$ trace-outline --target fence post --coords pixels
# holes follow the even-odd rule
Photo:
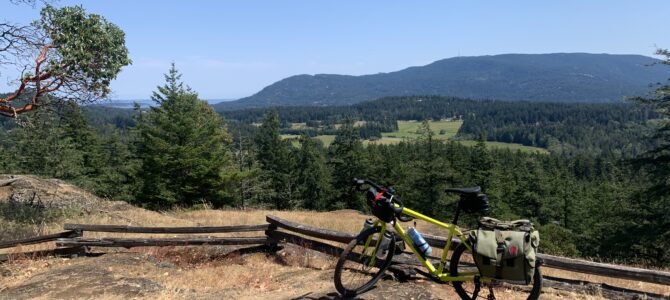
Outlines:
[[[279,247],[278,246],[278,241],[273,237],[272,232],[276,231],[279,228],[274,224],[269,224],[269,225],[265,233],[267,237],[267,245],[271,252],[272,251],[277,251]]]

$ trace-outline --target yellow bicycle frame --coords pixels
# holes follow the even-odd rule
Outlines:
[[[461,231],[459,227],[453,224],[445,223],[434,219],[407,208],[403,208],[401,213],[413,217],[425,221],[447,229],[449,232],[440,262],[437,268],[428,260],[421,255],[414,246],[413,242],[406,232],[397,221],[392,225],[396,232],[401,236],[405,243],[410,248],[417,258],[429,271],[433,275],[443,282],[460,281],[474,281],[474,277],[480,272],[466,272],[457,276],[450,276],[448,271],[445,272],[446,263],[448,252],[451,246],[454,235],[471,251],[473,250],[467,239],[466,235]],[[385,233],[387,223],[377,219],[373,226],[381,226],[380,238]],[[364,244],[365,250],[369,246],[372,239],[372,235]],[[375,256],[373,255],[370,264],[374,266],[375,260]],[[373,253],[377,253],[377,248],[380,243],[375,243],[375,249]],[[482,283],[489,280],[481,278]],[[395,207],[399,207],[396,203]]]

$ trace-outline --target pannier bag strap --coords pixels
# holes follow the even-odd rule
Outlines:
[[[496,255],[495,270],[496,274],[496,278],[502,278],[503,262],[503,256],[505,251],[505,247],[504,238],[502,232],[498,229],[494,229],[495,236],[497,244]]]

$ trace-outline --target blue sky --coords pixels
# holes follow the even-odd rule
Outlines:
[[[125,68],[112,85],[115,99],[146,99],[163,80],[163,75],[173,60],[183,74],[183,80],[206,99],[235,99],[250,95],[270,84],[290,75],[328,73],[357,75],[393,71],[450,57],[519,53],[577,52],[652,55],[656,46],[670,48],[667,13],[670,9],[670,1],[402,1],[140,1],[78,1],[60,0],[56,6],[81,5],[90,12],[102,15],[125,30],[127,45],[134,64]],[[39,17],[39,8],[12,5],[8,0],[0,0],[0,19],[20,23],[27,23]],[[1,70],[0,91],[11,90],[5,83],[12,70]]]

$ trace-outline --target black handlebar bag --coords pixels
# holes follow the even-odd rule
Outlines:
[[[394,220],[394,212],[393,205],[390,200],[385,197],[378,194],[368,193],[367,200],[367,204],[371,211],[373,215],[384,222],[389,223]]]

